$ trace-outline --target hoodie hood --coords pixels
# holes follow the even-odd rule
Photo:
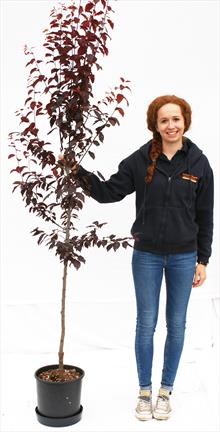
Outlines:
[[[191,169],[193,166],[203,154],[202,150],[194,143],[188,138],[186,137],[184,137],[186,141],[187,147],[188,145],[187,158],[187,166],[190,166]],[[149,162],[151,162],[151,160],[149,154],[150,149],[152,144],[152,139],[140,147],[139,150],[142,156]]]

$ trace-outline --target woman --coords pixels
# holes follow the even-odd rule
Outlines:
[[[73,172],[81,181],[83,186],[85,179],[89,185],[91,197],[101,203],[107,203],[119,201],[129,194],[136,192],[136,219],[131,230],[135,240],[132,261],[132,266],[137,306],[137,318],[135,348],[140,390],[136,410],[136,417],[141,420],[158,419],[169,419],[171,412],[170,399],[183,347],[187,307],[192,287],[200,287],[206,279],[206,267],[210,258],[213,230],[213,174],[207,158],[193,142],[184,136],[191,123],[191,108],[185,100],[175,96],[162,96],[155,99],[149,106],[147,113],[147,121],[148,129],[153,132],[153,137],[150,141],[121,162],[117,173],[111,176],[108,181],[102,182],[98,177],[81,167],[73,166]],[[163,273],[165,277],[167,295],[166,304],[166,315],[167,335],[165,343],[161,385],[154,410],[152,406],[152,387],[151,376],[153,356],[153,337],[157,322],[159,305],[159,299]]]

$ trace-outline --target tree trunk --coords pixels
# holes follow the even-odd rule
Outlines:
[[[67,275],[67,273],[68,261],[64,263],[63,280],[62,288],[61,309],[61,332],[59,350],[58,354],[59,360],[59,369],[64,369],[64,349],[65,329],[65,316],[66,296]],[[66,232],[66,236],[65,241],[69,241],[70,227],[71,213],[71,209],[69,209],[68,212],[67,219]]]

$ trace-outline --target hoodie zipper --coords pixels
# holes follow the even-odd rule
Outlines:
[[[156,241],[157,245],[159,243],[161,238],[163,235],[164,230],[166,222],[167,216],[167,206],[168,200],[170,196],[171,186],[171,181],[173,177],[173,175],[167,177],[168,184],[166,193],[165,198],[164,205],[163,214],[160,227]]]
[[[147,186],[145,182],[144,194],[143,209],[142,221],[142,225],[145,225],[145,208],[146,202]],[[170,185],[172,177],[173,176],[169,176],[168,179],[168,191],[167,189],[165,200],[165,205],[167,202],[168,198],[170,194]],[[165,175],[166,175],[166,174],[159,170],[161,172]]]

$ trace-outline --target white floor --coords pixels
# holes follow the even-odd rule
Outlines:
[[[85,370],[82,389],[82,403],[84,410],[82,419],[78,424],[65,428],[59,428],[60,432],[70,430],[81,432],[130,432],[147,431],[192,432],[220,432],[219,411],[219,299],[205,299],[194,299],[191,303],[188,314],[188,327],[184,351],[179,369],[174,392],[172,396],[173,415],[168,421],[159,422],[155,420],[140,422],[134,416],[134,411],[138,389],[133,345],[135,312],[133,304],[73,304],[69,306],[72,312],[69,333],[67,337],[65,357],[66,363],[78,365]],[[27,305],[11,305],[6,306],[4,318],[5,326],[1,370],[2,375],[1,380],[2,397],[1,404],[1,432],[39,432],[52,429],[38,423],[35,416],[36,398],[34,372],[40,366],[56,363],[57,359],[54,353],[54,337],[53,318],[55,316],[54,305],[43,304]],[[153,389],[155,398],[159,387],[161,370],[163,345],[165,333],[162,317],[155,336],[155,350],[153,376]],[[75,320],[80,323],[80,329],[74,330]],[[45,317],[47,315],[47,326],[45,329]]]

